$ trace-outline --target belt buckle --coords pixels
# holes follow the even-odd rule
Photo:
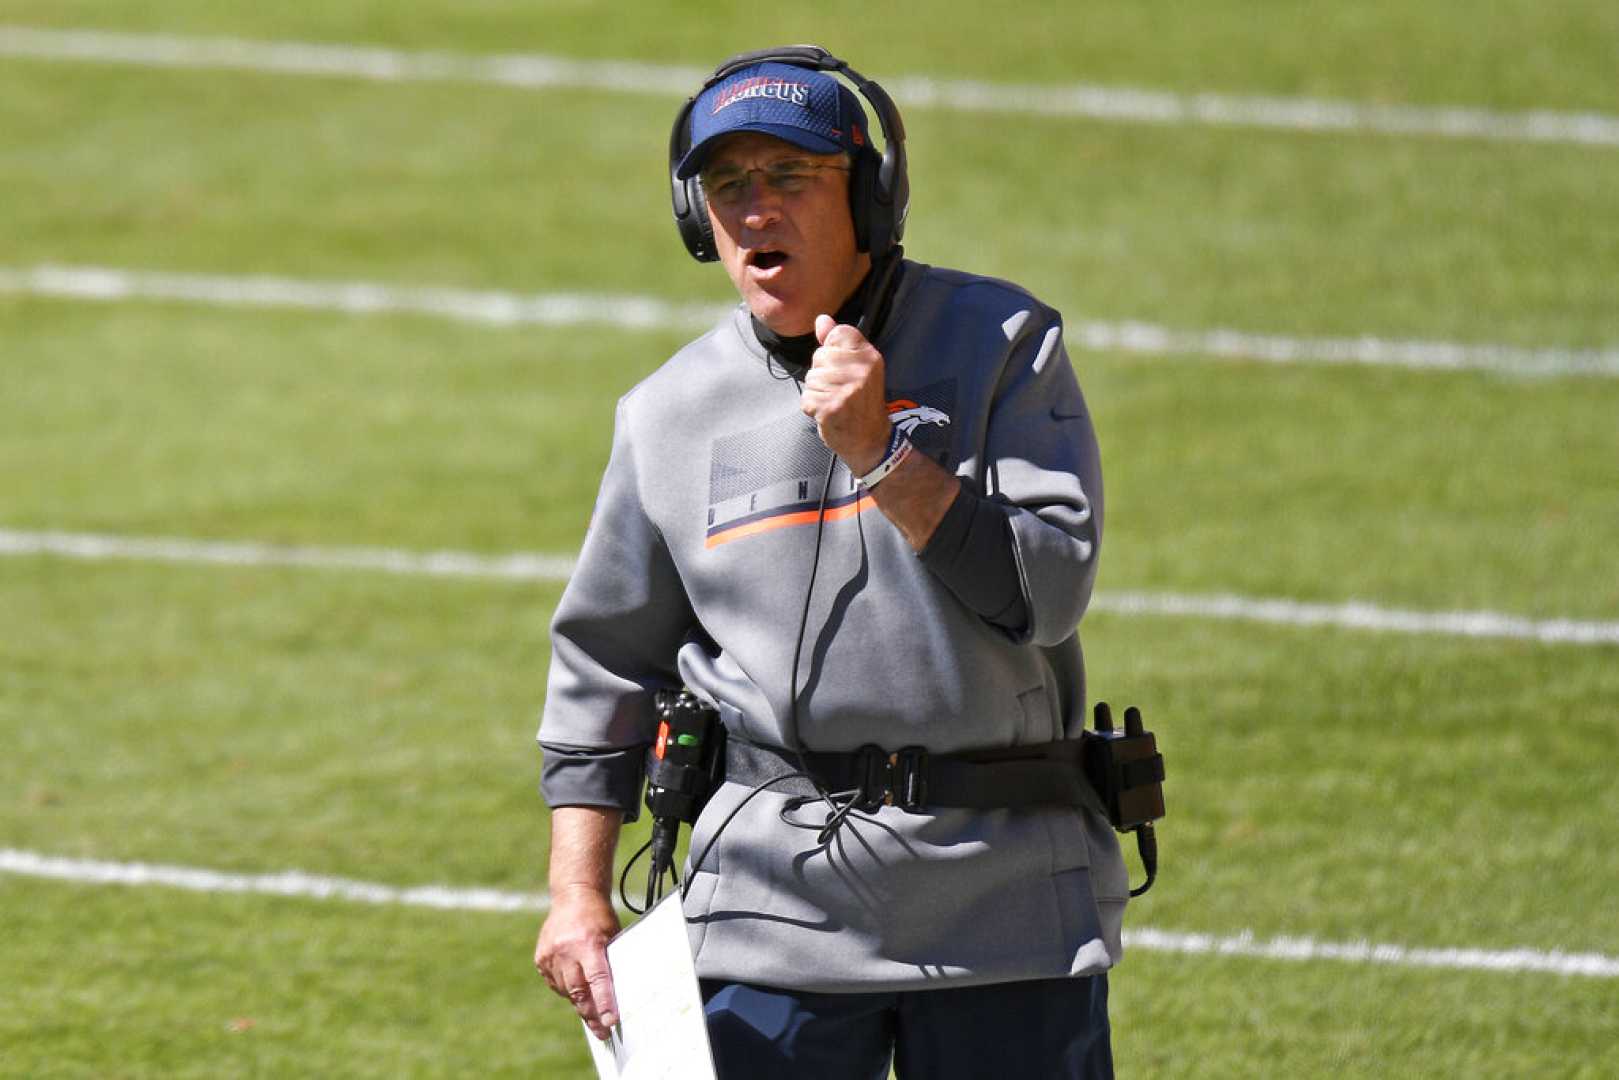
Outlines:
[[[885,805],[897,805],[903,809],[912,811],[920,809],[926,802],[928,787],[928,752],[924,747],[912,745],[889,755],[890,775],[890,786],[885,798]]]
[[[856,775],[860,783],[856,805],[861,811],[871,812],[883,806],[897,806],[906,810],[916,810],[925,805],[927,794],[927,750],[919,746],[911,746],[889,753],[873,743],[856,750]]]
[[[875,744],[867,744],[855,751],[855,767],[859,790],[856,799],[855,806],[862,811],[871,812],[883,805],[891,805],[892,756]]]

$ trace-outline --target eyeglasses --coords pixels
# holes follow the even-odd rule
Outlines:
[[[851,171],[848,166],[816,162],[802,159],[784,159],[763,167],[745,169],[723,166],[700,174],[702,186],[710,201],[721,207],[731,208],[742,204],[749,192],[752,174],[759,173],[769,190],[779,195],[788,196],[802,193],[813,183],[818,172],[824,170],[846,172]]]

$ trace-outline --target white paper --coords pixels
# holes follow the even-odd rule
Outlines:
[[[671,894],[606,946],[620,1020],[604,1042],[585,1032],[600,1080],[716,1080],[696,974],[678,894]]]

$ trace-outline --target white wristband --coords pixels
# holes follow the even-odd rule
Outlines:
[[[868,473],[857,478],[857,483],[864,488],[871,489],[896,469],[909,457],[913,450],[913,446],[909,439],[896,427],[888,453],[882,461]]]

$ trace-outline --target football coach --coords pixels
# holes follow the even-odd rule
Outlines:
[[[1079,625],[1098,569],[1103,505],[1097,440],[1053,309],[1009,282],[907,260],[901,248],[909,191],[901,116],[883,89],[817,46],[791,46],[732,58],[684,105],[672,126],[669,161],[676,228],[690,254],[723,265],[742,302],[618,401],[612,450],[577,566],[554,616],[548,690],[540,731],[543,794],[551,810],[550,910],[536,943],[535,966],[599,1036],[617,1019],[604,946],[619,927],[611,896],[612,860],[621,823],[637,816],[657,692],[687,687],[724,723],[726,774],[694,826],[682,900],[718,1071],[725,1078],[885,1078],[891,1063],[902,1079],[1110,1077],[1106,971],[1117,961],[1128,883],[1115,832],[1073,763],[1086,712]]]

